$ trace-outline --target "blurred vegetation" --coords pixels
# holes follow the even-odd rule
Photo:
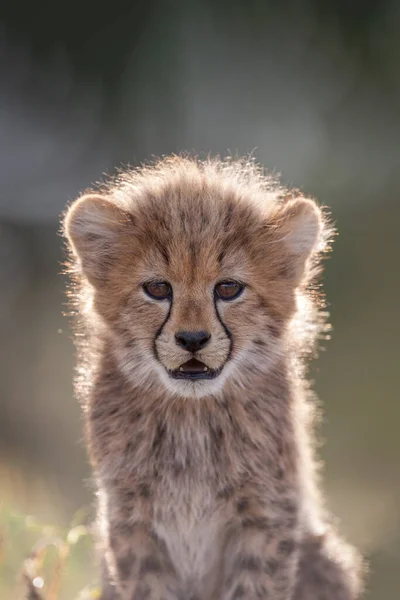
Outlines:
[[[4,504],[0,509],[0,598],[8,598],[11,590],[13,590],[13,597],[25,597],[28,588],[31,584],[45,600],[94,600],[100,597],[100,589],[98,585],[88,583],[94,575],[90,567],[93,562],[93,548],[90,528],[81,523],[82,511],[78,511],[69,527],[44,525],[31,515],[25,516]],[[15,569],[18,564],[18,573],[17,582]]]
[[[334,334],[312,369],[316,389],[324,405],[325,416],[320,432],[329,505],[340,519],[342,531],[370,558],[371,570],[366,596],[370,600],[398,600],[400,588],[400,482],[398,465],[400,456],[398,375],[400,324],[398,316],[400,231],[400,0],[364,1],[278,0],[164,0],[64,3],[3,1],[0,19],[0,531],[0,599],[15,600],[22,596],[21,569],[33,550],[39,553],[30,565],[46,583],[47,600],[67,600],[96,592],[97,570],[91,546],[91,516],[71,516],[94,500],[83,442],[79,408],[72,395],[74,354],[68,322],[63,316],[65,282],[61,276],[62,240],[57,236],[59,213],[80,191],[120,164],[135,164],[154,155],[187,150],[202,153],[253,153],[268,169],[281,171],[284,184],[297,186],[331,207],[339,232],[332,257],[326,264],[325,284]],[[65,561],[59,581],[59,561]]]

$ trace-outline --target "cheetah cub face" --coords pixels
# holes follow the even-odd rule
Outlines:
[[[218,394],[228,384],[246,387],[260,372],[264,373],[285,352],[285,330],[296,311],[296,289],[301,285],[309,258],[319,242],[321,227],[321,212],[313,202],[300,197],[279,203],[268,203],[268,196],[260,197],[230,191],[204,180],[185,182],[177,181],[166,190],[160,185],[150,190],[123,190],[105,195],[87,195],[76,201],[69,210],[65,222],[66,233],[78,259],[78,267],[86,280],[87,294],[98,318],[95,325],[105,332],[119,368],[131,386],[147,386],[149,390],[157,386],[172,396],[196,398]]]

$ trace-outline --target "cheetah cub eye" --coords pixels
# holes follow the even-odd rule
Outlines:
[[[162,281],[160,282],[151,282],[143,284],[143,289],[148,296],[153,299],[159,300],[172,299],[172,287],[168,282]]]
[[[239,297],[242,293],[244,289],[244,285],[236,281],[231,280],[227,280],[216,284],[215,289],[215,294],[217,298],[226,301],[230,301],[234,300]]]

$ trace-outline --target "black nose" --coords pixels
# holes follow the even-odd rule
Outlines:
[[[205,331],[180,331],[175,334],[175,338],[178,345],[190,352],[196,352],[200,350],[207,344],[212,335]]]

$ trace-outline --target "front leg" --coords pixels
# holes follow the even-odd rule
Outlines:
[[[150,527],[142,523],[132,525],[120,523],[116,526],[110,525],[108,536],[108,547],[106,553],[106,558],[109,578],[114,583],[115,597],[122,600],[179,600],[178,580],[164,544],[152,532]]]
[[[262,512],[244,514],[240,522],[229,535],[225,553],[224,573],[222,587],[221,600],[290,600],[293,595],[299,556],[299,538],[297,524],[297,514],[296,505],[291,501],[287,500],[282,502],[282,506]]]

